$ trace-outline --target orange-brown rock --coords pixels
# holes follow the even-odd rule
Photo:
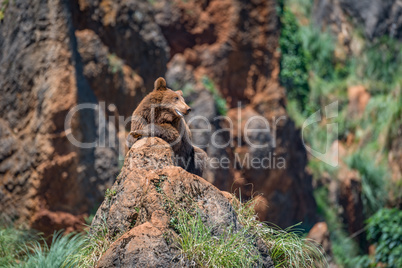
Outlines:
[[[334,261],[332,253],[332,249],[329,230],[327,225],[326,222],[317,222],[309,232],[307,236],[310,239],[321,245],[323,251],[325,252],[329,266],[327,267],[334,268],[338,266],[334,263]]]
[[[17,0],[9,3],[0,25],[0,180],[0,219],[18,224],[31,224],[47,234],[56,229],[77,229],[77,220],[82,221],[82,215],[87,214],[102,201],[105,189],[110,186],[118,173],[118,160],[119,154],[118,137],[119,127],[115,120],[108,122],[108,116],[120,113],[131,114],[134,105],[142,99],[143,85],[154,80],[154,74],[163,74],[166,69],[166,42],[153,18],[149,3],[136,1],[116,5],[105,0],[101,5],[84,1],[54,1],[50,2]],[[66,116],[71,109],[80,104],[89,104],[95,108],[78,111],[72,118],[71,128],[65,127]],[[80,142],[95,142],[100,146],[85,148],[75,146],[66,138],[70,133]],[[136,17],[148,29],[147,33],[131,25],[128,15],[135,12],[142,18]],[[106,101],[106,107],[96,106],[100,101]],[[139,74],[152,76],[144,79]]]
[[[360,117],[362,116],[367,105],[370,99],[370,95],[366,90],[364,86],[360,85],[356,86],[349,87],[347,92],[348,94],[348,101],[349,99],[348,108],[348,112],[349,116],[354,117]]]
[[[268,211],[258,211],[262,220],[270,221],[284,228],[302,221],[305,228],[310,228],[316,220],[316,206],[312,192],[311,178],[305,171],[307,156],[298,132],[286,112],[285,90],[278,83],[279,67],[278,40],[279,36],[279,25],[275,1],[216,0],[214,1],[159,1],[155,5],[156,13],[156,21],[160,26],[171,48],[171,58],[166,75],[167,81],[174,87],[187,89],[187,102],[191,104],[192,112],[187,118],[193,130],[206,129],[206,122],[202,120],[190,121],[198,116],[206,117],[212,131],[194,132],[193,141],[207,152],[209,157],[217,159],[228,159],[230,163],[228,168],[221,167],[207,169],[205,178],[222,190],[233,192],[240,188],[244,200],[261,193],[268,203]],[[271,133],[258,134],[249,137],[254,144],[270,143],[268,147],[259,150],[245,142],[244,127],[248,119],[254,116],[261,116],[270,122]],[[240,163],[247,157],[259,159],[275,155],[276,159],[283,158],[284,168],[273,168],[274,164],[267,168],[240,167]],[[226,118],[216,117],[222,112],[212,103],[216,101],[215,90],[226,100],[229,111]],[[265,123],[253,121],[250,128],[265,129]],[[213,86],[206,84],[205,77],[209,77]],[[234,131],[224,129],[232,124]],[[216,145],[229,144],[221,147]],[[236,123],[241,118],[241,124]]]
[[[352,235],[359,244],[361,248],[367,250],[367,244],[366,237],[364,229],[364,222],[365,220],[363,210],[363,203],[361,198],[362,190],[362,185],[360,177],[357,171],[348,169],[347,167],[343,166],[339,171],[338,177],[340,182],[339,187],[339,203],[343,209],[342,216],[345,226],[347,226],[349,234]]]
[[[152,267],[190,267],[186,260],[178,257],[178,248],[172,243],[175,233],[169,223],[172,216],[172,208],[188,208],[196,204],[206,225],[211,226],[213,234],[218,235],[222,233],[223,228],[231,227],[235,230],[242,228],[238,221],[232,206],[225,194],[208,182],[201,178],[186,171],[180,167],[174,166],[172,150],[168,144],[159,138],[144,138],[134,144],[127,155],[122,171],[111,189],[112,195],[106,198],[98,210],[92,224],[92,233],[105,224],[108,229],[108,236],[112,238],[120,234],[124,234],[111,245],[98,262],[98,267],[140,267],[144,265]],[[263,246],[256,243],[256,249],[263,257],[262,267],[272,267],[272,263]]]

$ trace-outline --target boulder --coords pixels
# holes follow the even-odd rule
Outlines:
[[[111,244],[98,263],[98,267],[139,267],[146,265],[153,267],[190,267],[185,259],[178,257],[179,250],[172,241],[176,234],[171,224],[172,218],[172,210],[178,208],[189,208],[195,203],[202,216],[203,222],[211,227],[214,235],[222,234],[223,229],[231,227],[234,231],[242,229],[235,212],[227,195],[205,180],[184,170],[180,167],[174,166],[173,153],[169,145],[159,138],[144,138],[135,143],[128,153],[122,170],[115,183],[110,190],[112,194],[106,198],[96,213],[91,226],[91,233],[107,225],[109,239],[119,238]],[[272,267],[272,262],[263,245],[257,243],[256,248],[264,257],[264,267]]]

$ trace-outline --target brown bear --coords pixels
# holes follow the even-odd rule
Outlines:
[[[154,82],[154,90],[145,97],[138,106],[133,113],[131,121],[131,131],[127,139],[129,147],[137,140],[143,137],[158,137],[170,144],[175,155],[176,164],[190,172],[199,176],[202,176],[207,157],[206,153],[201,149],[191,144],[191,133],[183,117],[192,110],[186,103],[183,97],[182,91],[174,91],[168,88],[164,79],[161,77]]]

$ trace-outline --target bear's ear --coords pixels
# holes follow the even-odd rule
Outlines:
[[[181,96],[183,96],[183,92],[180,90],[176,91],[175,92]]]
[[[154,86],[154,90],[159,90],[164,91],[162,90],[167,90],[166,83],[165,79],[161,77],[160,77],[155,81]]]

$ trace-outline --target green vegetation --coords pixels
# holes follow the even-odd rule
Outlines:
[[[203,267],[254,267],[260,265],[262,260],[259,254],[255,249],[256,240],[260,239],[270,251],[270,255],[276,267],[324,267],[326,263],[325,258],[320,248],[311,241],[302,238],[297,234],[297,230],[293,227],[286,230],[282,230],[275,226],[271,226],[265,223],[261,223],[257,218],[254,209],[255,204],[251,201],[244,204],[234,197],[234,201],[232,203],[243,228],[239,230],[235,230],[233,226],[223,230],[220,235],[213,235],[212,231],[221,228],[220,226],[207,226],[202,219],[200,212],[194,207],[190,210],[178,209],[176,213],[178,221],[176,228],[179,234],[177,241],[182,254],[192,261],[198,264],[203,264]]]
[[[207,226],[202,220],[200,212],[195,212],[194,216],[183,209],[178,211],[178,220],[176,229],[180,234],[177,241],[181,250],[181,254],[187,258],[190,262],[195,263],[201,267],[253,267],[261,262],[260,256],[253,245],[254,239],[246,232],[245,228],[239,231],[235,231],[232,227],[222,231],[220,235],[214,237],[212,227]]]
[[[281,53],[282,55],[280,65],[281,65],[280,80],[281,84],[287,89],[287,96],[291,99],[296,99],[303,110],[307,104],[309,92],[307,63],[307,56],[304,52],[298,24],[294,15],[284,6],[280,13],[281,25],[281,34],[279,42]]]
[[[122,72],[124,63],[122,59],[121,59],[113,53],[114,54],[108,54],[108,55],[109,71],[110,71],[114,74],[120,72]]]
[[[308,117],[320,109],[323,115],[325,106],[338,100],[338,117],[323,121],[304,129],[304,140],[309,147],[321,152],[325,151],[327,139],[331,142],[338,140],[344,144],[348,141],[345,158],[339,159],[350,169],[358,171],[362,186],[361,198],[363,202],[365,218],[371,217],[366,228],[370,228],[373,217],[384,210],[384,206],[390,203],[389,192],[394,200],[401,200],[402,192],[402,180],[392,181],[388,163],[388,154],[393,140],[398,134],[402,121],[402,43],[387,36],[368,41],[358,29],[350,33],[353,40],[360,48],[345,49],[331,33],[320,30],[310,23],[313,0],[284,0],[279,2],[278,10],[281,17],[280,49],[282,54],[280,80],[287,91],[288,100],[287,111],[300,128]],[[319,187],[314,190],[319,212],[325,219],[329,226],[334,257],[337,264],[344,267],[373,267],[379,263],[389,267],[395,267],[395,257],[379,257],[376,255],[393,250],[391,242],[383,243],[383,248],[377,248],[375,260],[367,255],[358,256],[363,253],[353,239],[349,238],[338,212],[338,205],[329,203],[327,186],[318,183]],[[362,114],[352,117],[349,112],[348,87],[362,85],[370,95],[369,101]],[[309,161],[309,168],[316,181],[326,178],[336,179],[338,170],[312,157]],[[338,123],[338,133],[327,133],[328,123]],[[368,238],[374,243],[379,243],[369,235]]]
[[[107,239],[107,235],[108,231],[105,223],[100,229],[92,234],[88,232],[80,234],[73,233],[62,235],[62,231],[55,232],[52,239],[51,246],[47,244],[46,240],[39,235],[27,230],[19,230],[14,228],[0,227],[0,267],[22,267],[31,268],[41,267],[45,268],[62,267],[93,267],[113,241]]]
[[[9,4],[9,0],[5,0],[1,2],[0,9],[0,22],[2,22],[3,21],[6,10],[6,8],[7,8]]]
[[[56,232],[53,236],[52,242],[50,247],[44,242],[42,246],[38,241],[33,242],[29,245],[27,247],[25,251],[26,255],[26,261],[22,263],[21,267],[42,267],[46,268],[57,267],[75,267],[79,265],[79,260],[73,257],[80,253],[80,250],[84,245],[86,241],[82,235],[78,234],[73,234],[71,233],[63,236],[60,232]]]
[[[114,189],[108,189],[110,188],[106,189],[105,194],[105,199],[109,200],[109,202],[112,198],[112,197],[116,195],[116,190]]]
[[[0,229],[0,267],[15,267],[19,262],[18,260],[24,255],[25,245],[26,244],[36,240],[37,236],[30,232],[25,231],[9,227],[4,227]]]
[[[218,114],[221,115],[226,115],[228,110],[227,104],[226,100],[222,97],[212,81],[212,80],[205,76],[202,78],[202,82],[204,86],[212,95],[215,101],[216,106]]]
[[[308,240],[303,238],[297,234],[298,230],[293,227],[283,231],[277,227],[262,223],[258,220],[254,210],[254,203],[250,202],[243,204],[233,196],[233,204],[242,228],[231,226],[227,227],[207,225],[203,216],[196,203],[189,200],[182,200],[186,206],[179,207],[165,197],[166,209],[171,215],[171,227],[178,235],[171,236],[168,232],[164,234],[165,240],[170,244],[174,243],[181,252],[181,256],[202,267],[259,267],[262,263],[262,258],[255,246],[258,238],[268,249],[276,267],[323,267],[327,263],[320,247]],[[99,229],[80,234],[72,233],[64,235],[60,232],[55,232],[50,246],[38,235],[34,235],[27,231],[18,230],[13,228],[0,228],[0,267],[93,267],[110,245],[117,237],[112,240],[108,240],[108,230],[105,222]],[[165,176],[157,183],[160,188]],[[139,207],[134,209],[139,211]]]
[[[368,224],[367,235],[368,239],[374,242],[376,247],[375,259],[374,263],[386,263],[388,267],[393,268],[402,267],[402,211],[395,209],[381,209],[374,215],[368,219]]]
[[[349,167],[358,171],[361,177],[362,189],[362,199],[366,216],[368,217],[383,207],[385,204],[387,196],[387,192],[385,187],[386,183],[385,180],[387,173],[383,166],[375,164],[373,160],[368,155],[361,151],[359,151],[352,155],[347,161]]]
[[[386,267],[393,268],[402,267],[402,211],[395,209],[382,208],[374,215],[367,220],[367,238],[374,244],[376,248],[374,256],[364,255],[355,258],[357,267],[369,268],[372,267],[383,267],[386,263]]]

